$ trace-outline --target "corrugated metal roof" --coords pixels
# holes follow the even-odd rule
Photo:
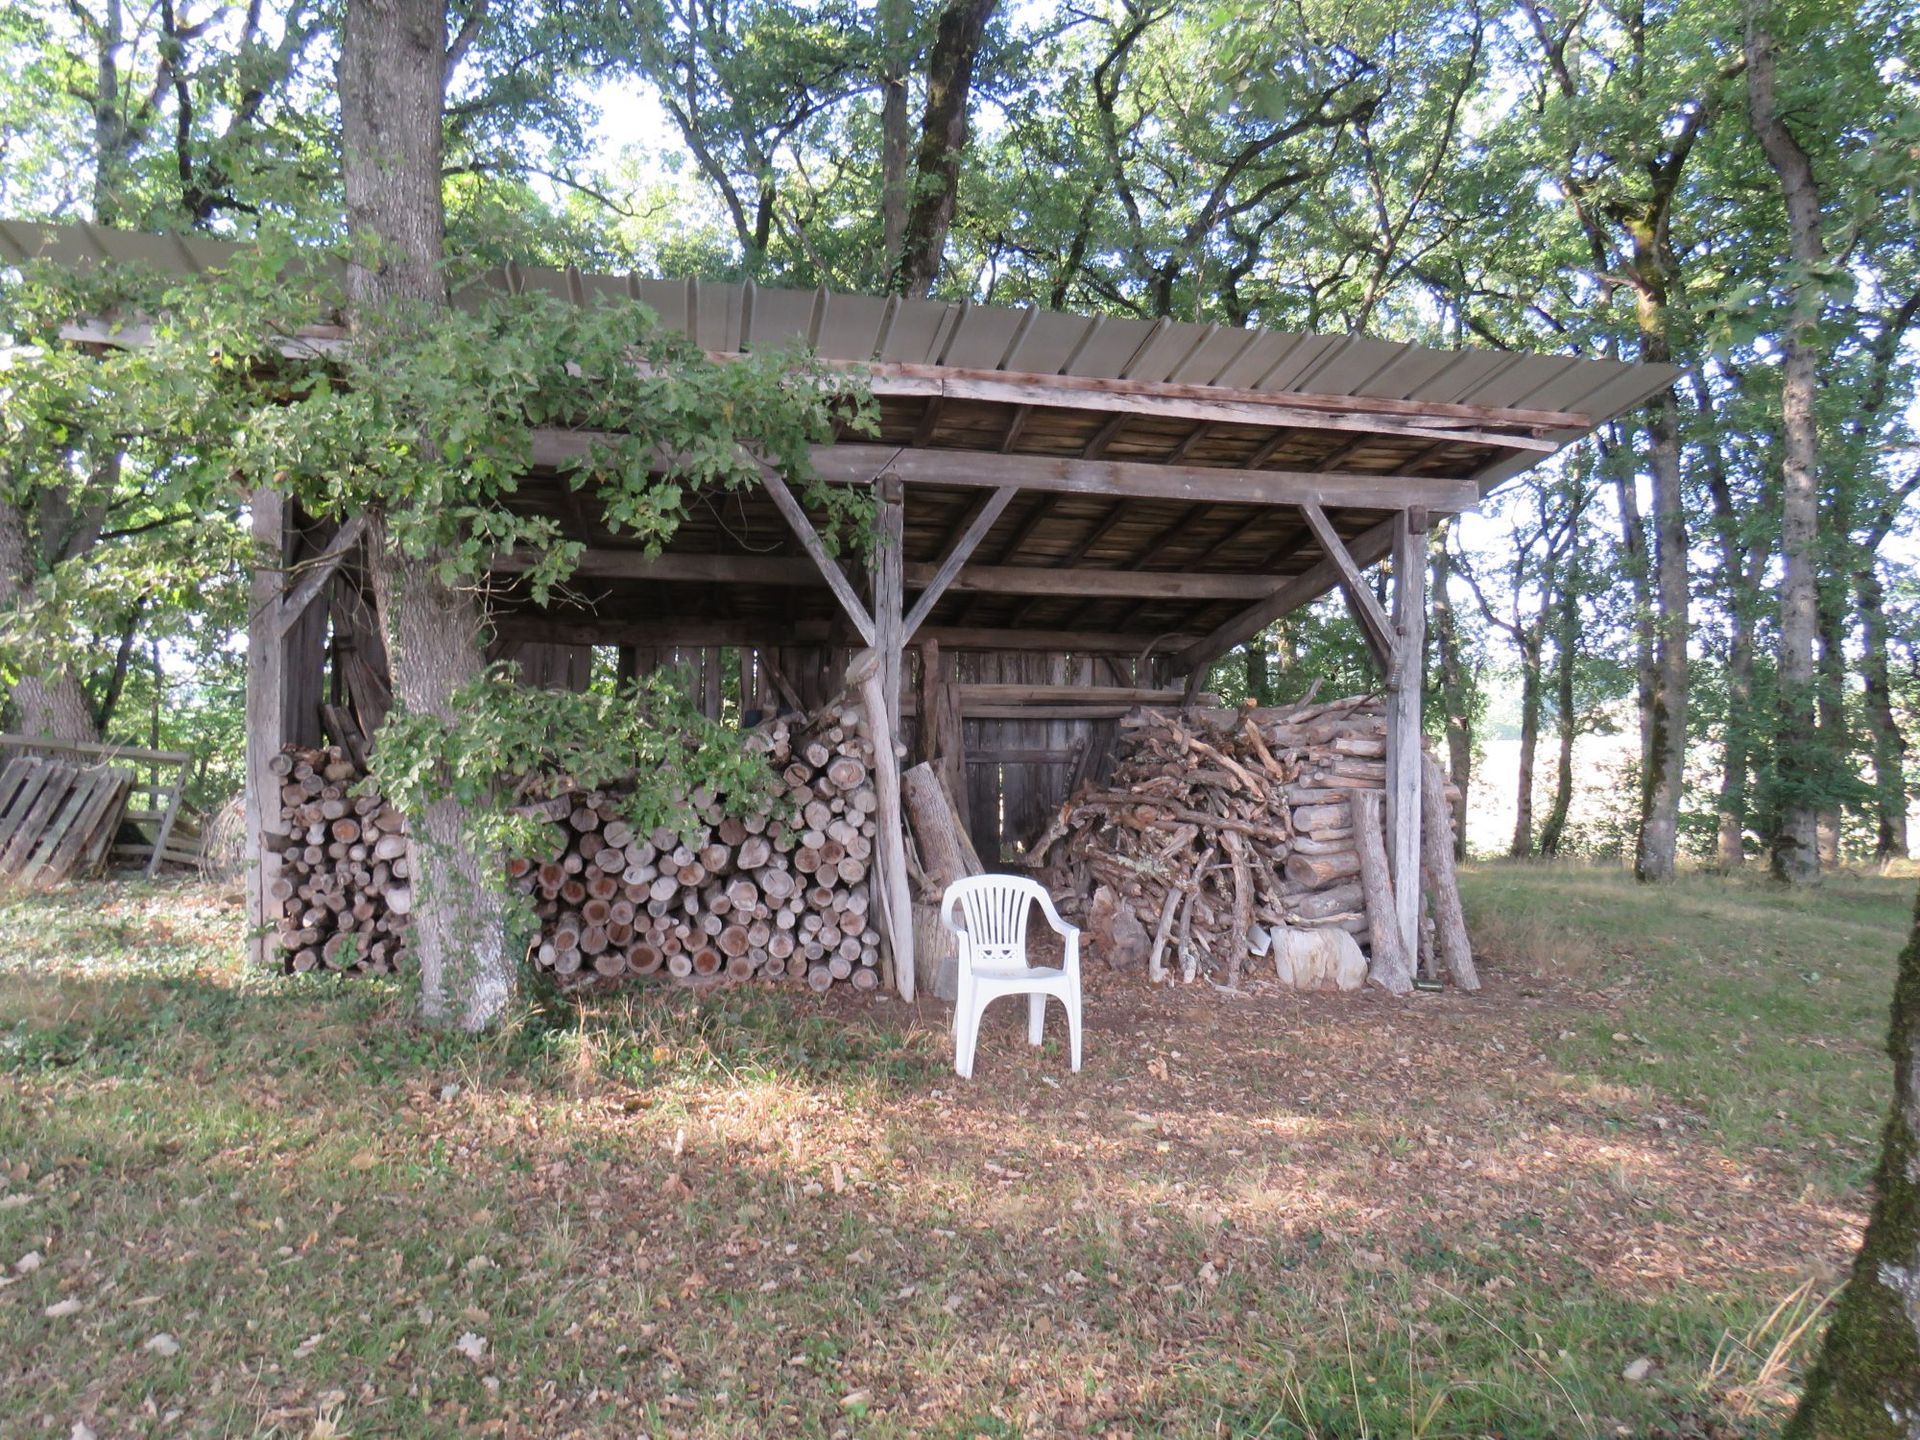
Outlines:
[[[1025,373],[1201,385],[1267,392],[1434,402],[1551,411],[1578,418],[1563,439],[1630,410],[1679,376],[1679,367],[1484,350],[1447,351],[1356,336],[1307,335],[1169,320],[1154,321],[815,291],[773,289],[740,283],[602,275],[510,265],[484,273],[469,290],[544,291],[580,304],[599,296],[636,298],[709,351],[736,351],[797,343],[810,345],[828,360],[857,363],[882,361]],[[91,226],[0,221],[0,256],[17,263],[36,257],[71,266],[102,262],[145,265],[168,273],[195,273],[225,265],[239,247],[235,243],[195,237],[158,236]],[[329,259],[324,272],[338,277],[341,262]]]

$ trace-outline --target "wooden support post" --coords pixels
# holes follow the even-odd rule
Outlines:
[[[878,801],[874,891],[881,902],[893,959],[896,986],[902,998],[911,1002],[915,995],[915,966],[912,914],[904,838],[900,770],[883,690],[881,654],[875,649],[857,655],[847,670],[847,686],[859,692],[866,710],[874,748],[874,778]]]
[[[1425,633],[1427,515],[1420,509],[1401,510],[1394,518],[1393,569],[1393,614],[1396,662],[1389,683],[1386,795],[1389,850],[1399,930],[1405,954],[1417,954],[1421,905],[1422,715]]]
[[[268,769],[268,762],[280,749],[287,726],[283,679],[287,646],[279,623],[287,506],[284,496],[261,488],[251,498],[252,538],[259,554],[250,587],[246,704],[246,749],[243,853],[249,960],[265,964],[273,953],[269,928],[278,920],[282,905],[270,895],[270,886],[280,877],[279,851],[263,842],[263,836],[284,836],[278,778]]]
[[[872,646],[879,654],[889,722],[893,735],[899,736],[901,684],[905,635],[904,609],[904,486],[894,477],[883,476],[879,484],[872,563]]]

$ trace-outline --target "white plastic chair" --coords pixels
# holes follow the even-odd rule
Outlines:
[[[1067,1010],[1072,1071],[1080,1071],[1082,1022],[1079,963],[1079,929],[1063,921],[1046,889],[1029,878],[997,874],[963,878],[947,888],[941,911],[942,922],[958,940],[957,995],[954,1016],[955,1068],[961,1078],[971,1078],[981,1017],[988,1004],[1003,995],[1029,995],[1029,1040],[1034,1047],[1042,1044],[1047,996],[1057,996]],[[1051,928],[1064,938],[1064,965],[1059,968],[1030,967],[1026,956],[1026,931],[1030,905],[1037,903]],[[963,911],[964,929],[953,921],[956,905]]]

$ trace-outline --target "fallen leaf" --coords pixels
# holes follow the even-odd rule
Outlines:
[[[45,1307],[44,1314],[47,1318],[64,1318],[79,1313],[84,1307],[84,1302],[77,1298],[68,1298]]]
[[[162,1357],[171,1358],[179,1353],[181,1345],[170,1333],[161,1332],[148,1339],[144,1344],[145,1349]]]
[[[43,1257],[39,1251],[29,1251],[20,1257],[14,1264],[15,1271],[20,1274],[29,1274],[39,1269],[44,1262]]]
[[[462,1334],[454,1345],[454,1349],[476,1364],[484,1359],[488,1345],[486,1339],[469,1331]]]
[[[1646,1380],[1653,1367],[1652,1359],[1645,1357],[1641,1357],[1636,1359],[1624,1368],[1622,1375],[1625,1380],[1636,1383]]]

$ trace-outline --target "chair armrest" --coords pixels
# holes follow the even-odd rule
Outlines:
[[[1057,933],[1064,937],[1071,933],[1078,934],[1077,928],[1070,925],[1062,918],[1051,897],[1044,889],[1036,886],[1033,892],[1048,924]]]
[[[1062,931],[1065,943],[1064,969],[1077,977],[1079,967],[1079,944],[1081,932],[1078,926],[1066,925]]]

